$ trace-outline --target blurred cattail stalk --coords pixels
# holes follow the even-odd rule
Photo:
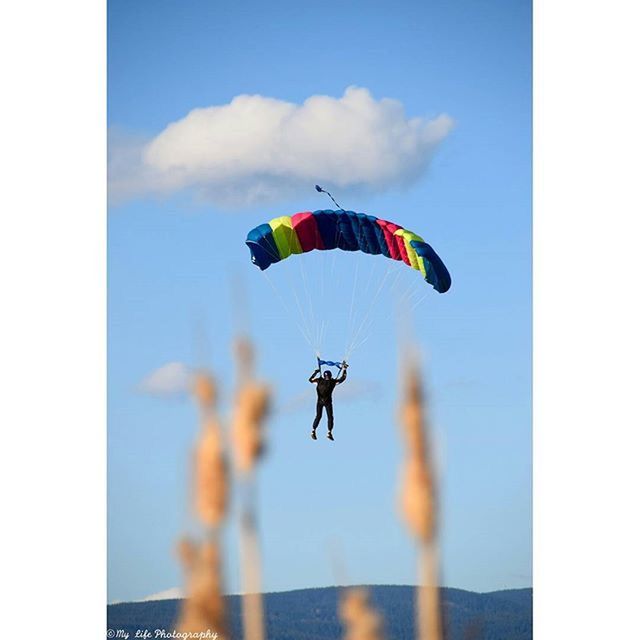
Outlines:
[[[222,439],[222,431],[220,425],[214,416],[210,416],[203,423],[195,455],[195,507],[200,520],[209,527],[215,528],[219,526],[226,514],[228,489],[227,468],[224,456],[224,447]]]
[[[200,372],[194,376],[192,392],[200,410],[201,429],[196,446],[194,458],[195,479],[194,484],[195,512],[207,531],[206,541],[200,544],[184,540],[180,543],[178,551],[185,573],[187,588],[187,597],[183,600],[177,623],[177,630],[184,633],[209,632],[216,633],[219,640],[224,640],[228,638],[222,574],[222,564],[219,537],[219,530],[227,511],[229,484],[222,427],[216,411],[216,387],[213,379],[207,372]]]
[[[340,617],[345,627],[344,640],[384,640],[384,635],[382,627],[382,616],[370,605],[368,590],[361,588],[349,588],[342,593],[339,609]]]
[[[198,373],[194,381],[194,395],[199,405],[201,416],[201,429],[195,452],[195,504],[197,515],[206,527],[217,528],[226,515],[228,495],[228,478],[222,429],[215,407],[216,391],[213,379],[207,373]]]
[[[420,584],[417,595],[418,625],[418,638],[422,640],[440,640],[442,636],[442,625],[438,579],[439,573],[437,548],[433,545],[421,543],[419,550],[419,556]]]
[[[264,612],[261,589],[260,553],[255,522],[251,521],[251,514],[245,512],[241,525],[240,538],[243,587],[242,612],[244,635],[245,640],[261,640],[265,639],[264,618]]]
[[[438,556],[436,530],[436,493],[429,438],[430,433],[425,400],[422,390],[422,381],[418,366],[414,360],[405,361],[402,402],[400,409],[400,419],[406,446],[406,454],[402,474],[400,501],[401,510],[410,532],[417,538],[419,546],[418,561],[419,586],[417,592],[416,606],[417,610],[417,636],[419,640],[441,640],[442,630],[438,582]]]
[[[207,631],[217,633],[218,640],[226,640],[228,636],[226,615],[222,584],[222,572],[219,546],[216,540],[207,541],[199,545],[184,539],[179,545],[178,550],[185,574],[187,589],[187,596],[183,601],[176,627],[177,631],[183,633],[195,633]]]
[[[236,396],[232,424],[232,437],[235,465],[243,481],[244,493],[240,531],[241,560],[243,585],[242,614],[245,640],[264,640],[265,635],[263,602],[261,592],[260,557],[256,521],[255,494],[255,471],[257,463],[264,452],[264,425],[270,405],[270,390],[266,385],[254,381],[253,371],[254,361],[253,347],[248,339],[239,339],[236,343],[236,361],[238,370],[239,386]]]

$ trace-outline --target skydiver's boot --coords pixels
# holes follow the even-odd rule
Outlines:
[[[332,434],[332,431],[328,431],[327,438],[332,441],[334,441],[334,438]]]
[[[312,428],[311,437],[313,440],[317,440],[316,431],[317,430],[313,429]]]

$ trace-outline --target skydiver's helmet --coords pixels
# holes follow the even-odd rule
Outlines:
[[[330,371],[326,370],[323,374],[323,377],[328,380],[332,378],[332,375]]]

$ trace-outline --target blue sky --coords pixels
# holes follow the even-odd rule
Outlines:
[[[110,0],[109,7],[109,128],[151,138],[195,108],[226,104],[239,94],[259,94],[297,104],[316,94],[338,97],[351,85],[367,88],[376,100],[387,97],[400,101],[409,117],[450,115],[456,126],[440,144],[426,173],[411,186],[375,193],[334,193],[343,206],[388,218],[422,234],[445,260],[453,276],[451,292],[428,295],[414,312],[413,325],[424,356],[432,401],[441,477],[443,584],[480,591],[531,585],[531,68],[530,7],[528,2],[285,3],[126,2]],[[184,399],[157,399],[135,392],[142,378],[169,362],[208,363],[220,374],[224,388],[231,391],[233,379],[229,345],[234,329],[231,284],[239,277],[250,301],[251,330],[259,345],[259,373],[274,383],[279,408],[308,391],[313,354],[277,301],[263,275],[250,263],[244,240],[248,229],[275,216],[331,206],[310,184],[308,194],[232,210],[180,190],[163,197],[142,194],[110,206],[108,225],[108,330],[109,600],[133,599],[177,585],[182,581],[173,550],[176,539],[192,526],[187,507],[187,461],[197,427],[195,409]],[[266,591],[334,584],[330,549],[339,548],[350,583],[414,583],[414,548],[396,514],[397,477],[402,454],[395,421],[397,324],[386,314],[394,295],[374,309],[375,323],[369,339],[353,356],[349,384],[361,393],[336,401],[336,443],[307,437],[314,407],[309,397],[296,409],[276,412],[269,424],[270,450],[260,472],[260,517]],[[322,309],[338,336],[347,285],[327,292]],[[228,531],[228,585],[231,592],[239,588],[233,520]],[[275,265],[267,274],[284,291],[298,266]],[[350,253],[335,263],[345,283],[352,282]],[[428,287],[408,268],[400,276],[402,284]],[[386,270],[364,255],[361,270]],[[323,267],[319,259],[310,258],[310,279]],[[326,357],[339,357],[337,337]]]

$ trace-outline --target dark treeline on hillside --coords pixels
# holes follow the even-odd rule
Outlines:
[[[481,594],[457,589],[442,588],[442,597],[446,640],[530,640],[532,636],[532,589],[523,589],[500,591]],[[337,613],[339,588],[329,587],[265,594],[267,637],[271,640],[340,640],[343,632]],[[178,609],[179,600],[110,604],[107,613],[107,625],[109,629],[127,631],[133,639],[137,630],[148,630],[153,634],[157,628],[171,632]],[[384,616],[388,640],[414,640],[414,588],[407,586],[371,586],[370,590],[372,601]],[[227,603],[231,626],[232,640],[242,640],[240,596],[228,596]]]

